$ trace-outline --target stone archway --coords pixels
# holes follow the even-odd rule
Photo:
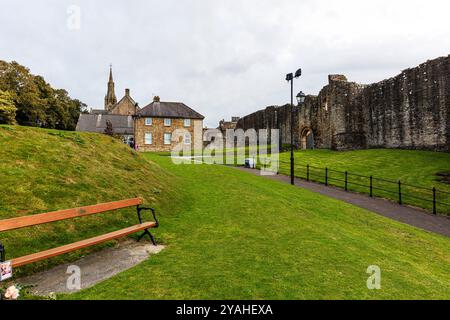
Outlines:
[[[309,150],[314,149],[314,137],[313,132],[311,128],[305,128],[302,130],[301,137],[301,149],[305,150]]]

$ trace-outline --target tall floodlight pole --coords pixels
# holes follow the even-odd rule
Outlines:
[[[295,74],[295,76],[292,72],[286,75],[286,79],[291,85],[291,103],[290,107],[291,119],[290,129],[291,137],[291,147],[290,166],[290,171],[291,185],[295,185],[294,177],[295,179],[294,164],[294,114],[293,93],[293,82],[294,78],[299,78],[302,74],[302,70],[298,69]]]

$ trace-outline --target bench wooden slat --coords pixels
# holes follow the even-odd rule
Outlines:
[[[13,267],[17,267],[35,262],[60,255],[66,253],[77,250],[104,242],[122,237],[139,231],[157,226],[155,222],[146,222],[141,224],[130,227],[99,236],[70,244],[40,252],[17,258],[12,259],[12,263]]]
[[[142,204],[142,198],[133,198],[124,200],[88,206],[63,210],[39,214],[7,219],[0,221],[0,232],[42,224],[57,221],[100,213],[123,208],[134,206]]]

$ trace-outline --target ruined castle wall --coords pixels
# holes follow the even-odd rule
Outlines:
[[[290,142],[291,125],[290,110],[291,110],[289,105],[279,107],[271,106],[251,114],[239,119],[236,128],[245,130],[254,129],[257,131],[261,129],[265,129],[269,130],[269,136],[270,134],[270,129],[280,129],[280,144],[289,144]],[[298,126],[294,126],[294,143],[298,143],[299,130]],[[294,110],[294,123],[298,123],[298,112]]]
[[[331,139],[328,139],[330,127],[329,126],[329,113],[327,109],[326,96],[323,91],[317,96],[308,96],[303,105],[299,107],[299,112],[297,125],[299,129],[300,136],[300,143],[299,147],[302,148],[301,136],[307,129],[311,129],[313,133],[316,148],[331,148]]]
[[[329,78],[329,85],[324,89],[325,93],[329,115],[329,133],[331,141],[330,145],[332,149],[338,150],[353,149],[359,149],[366,148],[367,146],[364,122],[364,109],[358,99],[365,86],[352,82],[348,82],[344,76],[340,75],[331,75]]]
[[[330,148],[336,150],[345,150],[369,148],[399,148],[450,151],[450,55],[427,62],[417,67],[403,71],[400,75],[371,85],[362,85],[350,82],[342,75],[329,75],[329,83],[320,92],[318,96],[308,96],[303,106],[295,108],[294,143],[300,148],[302,141],[301,136],[305,129],[313,130],[315,148]],[[244,129],[280,129],[281,143],[289,144],[291,128],[290,123],[290,105],[279,107],[269,107],[242,118],[239,121],[237,127]]]
[[[396,77],[368,86],[359,98],[361,106],[363,104],[366,126],[368,147],[408,148],[415,149],[426,149],[446,151],[450,151],[450,141],[449,137],[450,127],[449,123],[450,101],[450,56],[423,63],[415,68],[406,70]]]

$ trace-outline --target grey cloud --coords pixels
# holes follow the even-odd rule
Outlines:
[[[94,108],[102,107],[106,87],[108,64],[112,62],[118,95],[128,87],[136,101],[143,105],[151,101],[153,95],[158,94],[165,100],[183,101],[205,115],[208,127],[216,126],[219,119],[243,115],[272,104],[282,104],[289,101],[289,87],[284,80],[284,74],[302,66],[305,75],[294,84],[296,89],[315,94],[326,84],[328,73],[344,73],[351,80],[368,83],[392,76],[425,60],[450,53],[450,33],[446,15],[450,8],[447,0],[431,0],[426,2],[415,0],[379,1],[335,0],[280,1],[258,0],[233,1],[225,0],[194,0],[176,1],[136,0],[127,2],[116,0],[40,0],[0,0],[0,59],[17,61],[31,68],[31,72],[43,75],[53,86],[67,89],[71,95],[84,101]],[[67,29],[67,7],[77,4],[81,10],[81,30]]]

